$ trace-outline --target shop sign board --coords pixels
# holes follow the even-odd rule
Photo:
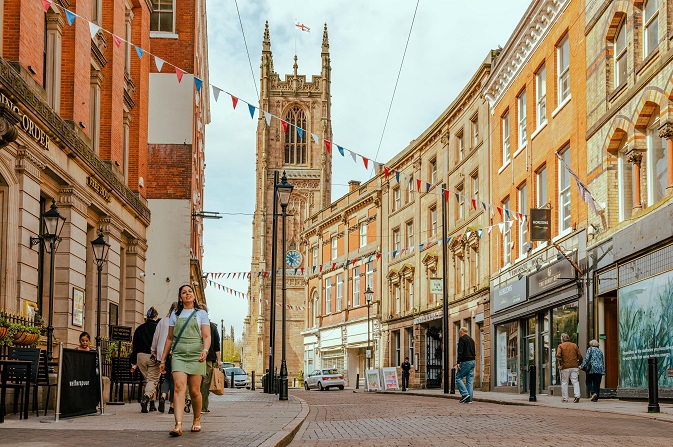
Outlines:
[[[545,208],[530,208],[530,241],[549,241],[551,238],[551,209]]]
[[[397,367],[386,367],[382,369],[384,380],[384,386],[385,390],[399,390],[399,384],[397,372]]]
[[[493,289],[491,300],[493,308],[493,312],[497,312],[504,309],[515,305],[521,302],[526,301],[527,297],[527,279],[526,277],[513,281],[506,285]]]
[[[110,326],[110,340],[115,341],[124,341],[129,342],[132,340],[131,331],[132,327],[122,326]]]
[[[430,278],[430,293],[432,294],[439,295],[443,295],[443,279],[441,278]]]
[[[13,103],[7,98],[4,94],[0,93],[0,101],[7,106],[20,117],[20,126],[23,131],[33,139],[42,147],[48,150],[49,148],[50,139],[46,132],[39,128],[35,122],[33,121],[25,114]]]
[[[381,388],[380,384],[380,380],[379,369],[371,369],[365,371],[366,383],[366,391],[379,391]]]
[[[431,313],[420,316],[414,319],[413,323],[414,325],[442,318],[443,316],[443,311],[439,310],[441,311],[436,311]]]
[[[557,287],[572,280],[576,280],[576,271],[572,265],[567,260],[563,259],[529,276],[529,290],[530,296],[534,296]]]

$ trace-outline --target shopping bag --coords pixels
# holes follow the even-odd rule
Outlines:
[[[210,386],[209,391],[216,395],[224,395],[224,387],[225,383],[224,373],[218,368],[214,368],[212,374]]]

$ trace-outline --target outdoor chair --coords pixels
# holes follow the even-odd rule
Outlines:
[[[44,414],[46,417],[49,404],[50,393],[51,387],[57,387],[57,383],[50,383],[49,376],[49,368],[46,350],[40,350],[39,365],[37,368],[37,373],[36,380],[33,381],[33,411],[35,411],[36,415],[39,415],[38,404],[38,387],[47,387],[47,394],[45,402]]]
[[[13,413],[16,414],[19,410],[22,419],[24,412],[23,404],[24,400],[23,392],[25,393],[27,366],[6,366],[8,373],[8,380],[4,387],[14,389]],[[17,348],[11,347],[8,351],[8,359],[13,360],[26,360],[31,361],[31,369],[30,380],[33,384],[37,379],[37,372],[39,361],[40,349],[36,348]],[[19,402],[21,402],[21,408],[19,409]],[[27,403],[29,399],[25,399]],[[1,412],[5,409],[0,409]]]

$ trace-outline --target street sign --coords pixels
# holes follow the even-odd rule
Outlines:
[[[439,295],[443,295],[443,279],[441,278],[430,278],[430,293],[432,294]]]
[[[110,326],[110,340],[115,341],[123,341],[130,342],[132,339],[131,331],[132,327],[122,326]]]
[[[366,358],[369,359],[371,358],[371,351],[372,350],[368,349],[366,351]]]

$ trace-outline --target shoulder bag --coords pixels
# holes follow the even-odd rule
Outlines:
[[[583,369],[584,369],[585,373],[589,374],[591,371],[591,367],[592,367],[591,363],[592,351],[593,347],[591,347],[587,352],[586,364],[585,365]]]
[[[181,328],[173,342],[169,353],[166,360],[166,364],[169,365],[172,357],[172,352],[175,347],[178,343],[183,333],[191,319],[195,316],[198,310],[199,309],[194,309],[194,311],[187,319],[185,323]],[[179,317],[179,316],[176,316],[176,322]]]

